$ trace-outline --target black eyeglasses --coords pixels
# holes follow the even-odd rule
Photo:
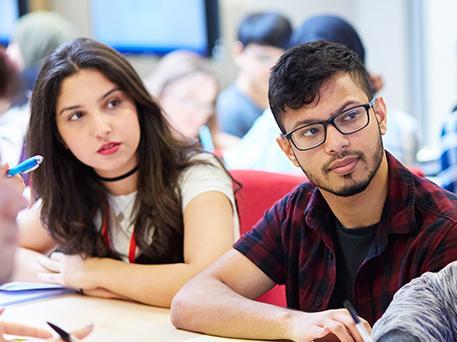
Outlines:
[[[330,125],[334,126],[341,134],[348,135],[359,131],[366,127],[370,123],[369,109],[373,107],[376,101],[376,98],[372,98],[369,103],[357,106],[347,109],[325,121],[314,122],[297,128],[288,133],[280,135],[291,141],[296,148],[301,151],[309,150],[319,146],[325,142],[327,134],[327,126]]]

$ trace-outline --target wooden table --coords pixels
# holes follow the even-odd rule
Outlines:
[[[23,323],[47,329],[46,320],[54,323],[67,330],[72,330],[93,323],[94,329],[91,335],[84,340],[88,342],[93,341],[101,342],[152,341],[176,342],[181,341],[195,342],[212,341],[247,341],[245,340],[223,338],[199,334],[176,329],[170,322],[170,310],[117,300],[102,299],[75,294],[61,296],[7,307],[1,320]]]

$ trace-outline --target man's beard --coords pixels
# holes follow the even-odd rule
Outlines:
[[[315,176],[309,172],[306,172],[304,168],[300,165],[301,169],[313,184],[320,189],[324,190],[337,196],[347,197],[355,195],[364,191],[368,186],[379,168],[382,161],[384,148],[383,147],[383,143],[380,135],[378,135],[378,141],[376,146],[376,150],[373,156],[373,167],[367,170],[367,175],[364,180],[354,181],[352,173],[342,176],[346,182],[342,187],[337,188],[333,187],[330,181],[326,181],[321,178]],[[329,172],[329,167],[335,160],[343,158],[348,155],[352,156],[356,156],[359,158],[359,162],[362,162],[369,167],[370,165],[365,154],[361,151],[344,151],[333,158],[322,167],[322,174],[326,177]]]

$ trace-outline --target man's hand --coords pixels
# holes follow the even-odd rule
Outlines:
[[[363,342],[363,340],[357,330],[354,322],[348,311],[345,309],[340,309],[336,310],[329,310],[321,312],[311,313],[295,312],[289,320],[288,329],[291,333],[291,338],[293,341],[304,342],[310,342],[316,340],[322,341]],[[370,324],[361,318],[360,319],[369,331],[371,331]]]

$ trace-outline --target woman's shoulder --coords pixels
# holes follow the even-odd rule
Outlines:
[[[190,165],[184,170],[180,176],[179,183],[181,188],[185,187],[187,183],[199,184],[218,183],[231,183],[231,178],[228,172],[223,165],[219,158],[212,154],[207,152],[202,152],[191,156],[189,159]]]
[[[190,200],[199,194],[210,191],[215,191],[225,193],[231,200],[233,197],[233,186],[231,177],[217,157],[209,153],[200,153],[191,157],[191,161],[193,164],[186,169],[179,178],[179,189],[181,193],[184,208]]]
[[[225,173],[225,168],[222,162],[218,157],[213,154],[209,152],[199,152],[189,157],[190,164],[184,171],[184,173],[191,172],[196,170],[214,172],[215,168],[219,170],[223,170]]]

